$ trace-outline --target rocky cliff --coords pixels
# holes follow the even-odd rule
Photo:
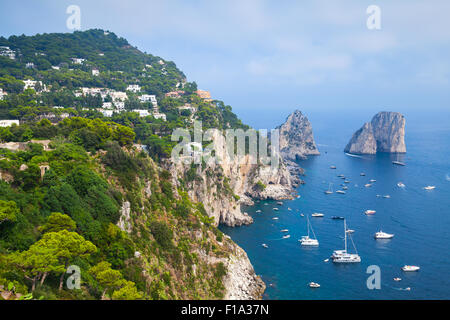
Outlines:
[[[304,159],[309,155],[319,155],[320,153],[316,146],[313,135],[312,127],[307,117],[300,111],[298,109],[289,115],[284,124],[276,128],[280,130],[280,152],[284,159],[294,161],[298,159]]]
[[[186,164],[181,161],[177,162],[172,162],[167,166],[172,174],[174,184],[180,185],[181,181],[185,184],[189,195],[192,200],[203,204],[208,215],[213,218],[216,225],[220,223],[230,226],[236,226],[253,223],[253,219],[241,210],[241,205],[253,205],[253,199],[273,199],[277,200],[293,198],[293,187],[299,183],[299,179],[291,175],[284,162],[280,159],[280,164],[278,168],[256,163],[251,155],[246,155],[241,158],[232,158],[225,152],[225,142],[222,135],[217,131],[213,137],[216,153],[221,160],[213,163],[191,164]]]
[[[344,150],[345,152],[357,154],[376,154],[377,152],[400,153],[406,153],[406,147],[404,139],[405,131],[405,119],[403,115],[397,112],[380,112],[372,118],[371,122],[365,123],[362,128],[355,132]]]

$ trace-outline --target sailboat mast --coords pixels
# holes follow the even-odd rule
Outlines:
[[[347,238],[346,221],[344,218],[344,231],[345,247],[345,251],[347,254]]]

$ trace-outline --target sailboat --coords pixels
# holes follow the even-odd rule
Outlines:
[[[402,162],[399,161],[399,156],[397,153],[397,159],[396,161],[392,161],[392,164],[401,166],[405,166],[406,164]]]
[[[309,221],[308,216],[307,219],[307,223],[308,235],[306,236],[301,236],[303,237],[299,240],[302,246],[318,246],[319,244],[318,240],[317,240],[313,229]],[[314,238],[310,238],[310,229],[312,233],[313,234]]]
[[[344,220],[344,233],[345,249],[343,250],[335,250],[332,255],[331,257],[333,262],[336,263],[357,263],[361,262],[361,259],[356,250],[356,248],[353,242],[351,235],[349,234],[351,240],[356,253],[348,253],[347,250],[347,233],[346,220]]]
[[[333,193],[332,188],[332,183],[330,183],[329,186],[328,190],[327,190],[323,193],[328,194],[332,194]]]

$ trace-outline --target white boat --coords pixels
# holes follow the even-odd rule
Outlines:
[[[276,203],[279,205],[283,205],[283,202],[280,201]]]
[[[368,181],[372,183],[376,182],[376,180],[375,179],[371,179],[371,180]]]
[[[329,262],[329,259],[325,259],[324,262]]]
[[[336,166],[332,165],[331,167],[330,165],[330,169],[336,169]]]
[[[265,248],[268,248],[268,245],[264,243],[261,245]]]
[[[332,188],[332,183],[330,183],[329,186],[328,190],[324,191],[325,194],[332,194],[333,193]]]
[[[263,204],[266,206],[269,204],[267,203]]]
[[[297,194],[297,198],[300,198],[302,196],[298,195]]]
[[[345,191],[341,190],[337,190],[336,193],[343,194],[345,194]]]
[[[345,249],[343,250],[338,250],[334,251],[331,257],[333,262],[336,263],[357,263],[361,262],[361,259],[357,252],[356,248],[353,242],[351,235],[349,235],[356,253],[348,253],[347,248],[347,233],[346,220],[344,220],[344,233]]]
[[[391,196],[389,195],[384,195],[383,198],[391,198]]]
[[[293,210],[289,207],[288,206],[288,211],[292,211]]]
[[[402,270],[405,272],[413,272],[421,270],[419,266],[408,265],[406,265],[402,267]]]
[[[356,231],[352,229],[347,229],[346,233],[347,232],[349,234],[353,233]]]
[[[349,188],[347,186],[343,186],[342,188],[343,190],[347,190]]]
[[[404,188],[405,186],[406,185],[401,182],[400,182],[396,184],[398,185],[397,186],[401,188]]]
[[[392,234],[386,233],[381,230],[380,231],[375,233],[374,237],[376,238],[374,239],[390,239],[394,237],[394,234]]]
[[[361,171],[360,176],[365,176],[366,175],[363,171],[362,173]]]
[[[336,177],[342,178],[346,177],[342,174],[340,174]]]
[[[324,217],[324,214],[322,213],[314,213],[310,216],[315,217]]]
[[[290,230],[286,229],[282,229],[281,232],[288,232]]]
[[[290,235],[286,235],[281,238],[285,239],[290,238]]]
[[[319,244],[318,240],[317,240],[313,229],[311,224],[310,223],[308,217],[307,219],[307,226],[308,234],[305,236],[301,236],[303,237],[299,240],[302,246],[318,246]],[[313,235],[313,238],[310,238],[310,229]]]
[[[301,212],[300,216],[304,217],[304,214],[302,213]]]
[[[274,209],[273,207],[273,210],[278,211],[279,209],[275,207]]]
[[[311,288],[319,288],[320,286],[320,284],[313,282],[311,282],[307,285]]]
[[[398,281],[396,282],[403,280],[401,278],[397,277],[392,279],[395,281]]]
[[[433,186],[427,186],[422,189],[429,190],[433,190],[437,187]]]
[[[275,217],[271,219],[275,220],[278,220],[280,218],[277,217]]]
[[[345,180],[345,181],[343,182],[347,184],[351,182],[349,180]]]
[[[364,185],[366,188],[371,187],[371,184],[369,183]]]
[[[256,213],[261,213],[262,211],[261,210],[257,210]]]
[[[372,215],[376,213],[376,210],[366,210],[364,213],[367,215]]]

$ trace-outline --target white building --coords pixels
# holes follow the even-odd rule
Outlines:
[[[93,69],[92,71],[92,75],[95,76],[99,76],[99,70],[97,69]]]
[[[112,102],[105,102],[102,104],[102,108],[105,109],[113,109],[113,105]]]
[[[14,124],[18,125],[20,124],[19,120],[0,120],[0,127],[9,127],[13,125]]]
[[[83,64],[85,60],[86,59],[78,58],[73,58],[71,59],[74,64]]]
[[[26,63],[26,68],[34,68],[35,66],[33,62],[28,62],[30,63]]]
[[[120,101],[116,101],[115,103],[114,101],[114,105],[116,109],[116,110],[120,111],[118,112],[125,110],[125,102]]]
[[[166,121],[166,115],[162,113],[153,113],[153,117],[156,119],[161,119],[165,121]]]
[[[41,81],[37,81],[29,79],[25,80],[23,80],[24,84],[24,89],[22,90],[31,89],[35,89],[36,84],[39,83],[42,89],[45,89]]]
[[[121,92],[111,91],[113,92],[109,92],[109,94],[115,103],[115,101],[125,101],[128,97],[126,93],[127,92]]]
[[[139,95],[139,99],[141,103],[149,102],[150,101],[153,105],[157,105],[157,100],[155,95],[151,95],[145,94],[140,96]]]
[[[135,84],[133,85],[128,85],[127,89],[125,90],[130,91],[136,93],[141,91],[141,87],[139,85]]]
[[[145,117],[150,115],[149,111],[148,110],[140,109],[133,109],[132,112],[136,112],[138,113],[140,117]]]
[[[5,46],[0,46],[0,56],[5,56],[10,58],[11,59],[15,59],[15,55],[16,55],[15,51],[10,49],[9,47]]]
[[[2,90],[4,89],[0,88],[0,100],[4,100],[3,99],[7,94],[8,93]]]
[[[52,66],[50,67],[54,70],[60,70],[60,67],[58,66]]]
[[[100,108],[99,109],[95,109],[98,111],[102,113],[104,115],[102,116],[108,117],[112,117],[114,111],[112,110],[107,110]]]

